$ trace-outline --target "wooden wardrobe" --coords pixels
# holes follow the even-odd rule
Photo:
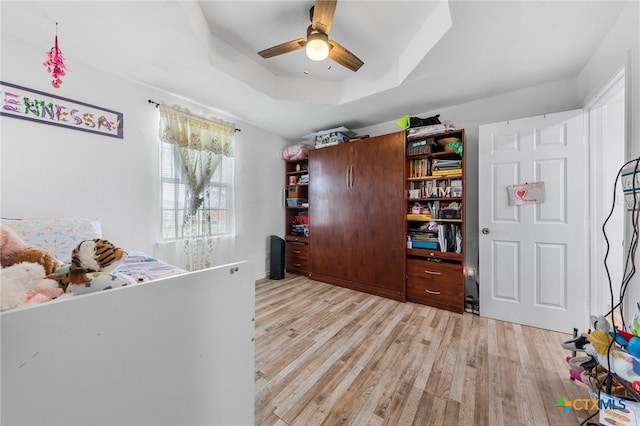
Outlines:
[[[311,151],[309,159],[309,170],[311,178],[309,186],[309,198],[310,234],[309,239],[310,278],[368,293],[403,301],[406,297],[404,280],[405,270],[404,192],[405,132],[391,134],[359,140]]]

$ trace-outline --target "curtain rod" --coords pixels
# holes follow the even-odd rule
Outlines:
[[[148,103],[150,104],[154,104],[156,108],[159,108],[160,104],[156,102],[151,100],[152,99],[148,99]],[[234,132],[241,132],[241,129],[235,127]]]

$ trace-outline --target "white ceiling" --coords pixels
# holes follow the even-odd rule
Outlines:
[[[256,52],[305,35],[313,0],[201,1],[1,1],[2,37],[17,37],[45,51],[50,48],[55,22],[68,66],[78,61],[183,97],[294,141],[309,133],[340,126],[356,129],[501,93],[577,75],[621,13],[625,1],[512,1],[450,0],[375,1],[339,0],[329,36],[357,55],[365,64],[356,74],[338,65],[307,60],[303,50],[264,60]]]

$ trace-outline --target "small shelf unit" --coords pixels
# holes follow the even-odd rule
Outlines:
[[[286,164],[284,196],[285,220],[285,271],[300,275],[309,276],[309,203],[309,178],[308,159],[300,160],[287,160]]]

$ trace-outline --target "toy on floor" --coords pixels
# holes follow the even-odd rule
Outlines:
[[[601,365],[591,356],[578,356],[574,357],[568,356],[565,359],[568,364],[570,377],[583,383],[592,389],[597,390],[608,374],[607,370]]]
[[[621,330],[617,326],[615,332],[608,332],[615,340],[619,345],[625,347],[628,353],[635,357],[640,357],[640,337],[628,332]]]
[[[584,351],[588,354],[593,356],[602,355],[606,355],[613,340],[613,338],[609,333],[611,328],[609,323],[603,315],[598,317],[591,315],[591,321],[594,326],[594,330],[586,336],[589,344],[584,345]]]
[[[573,351],[584,351],[584,346],[590,342],[587,339],[587,333],[582,333],[582,334],[570,340],[565,341],[560,345],[565,349]]]
[[[637,336],[640,336],[640,302],[638,302],[636,306],[636,310],[633,317],[632,324],[631,329],[632,327],[632,333]]]

